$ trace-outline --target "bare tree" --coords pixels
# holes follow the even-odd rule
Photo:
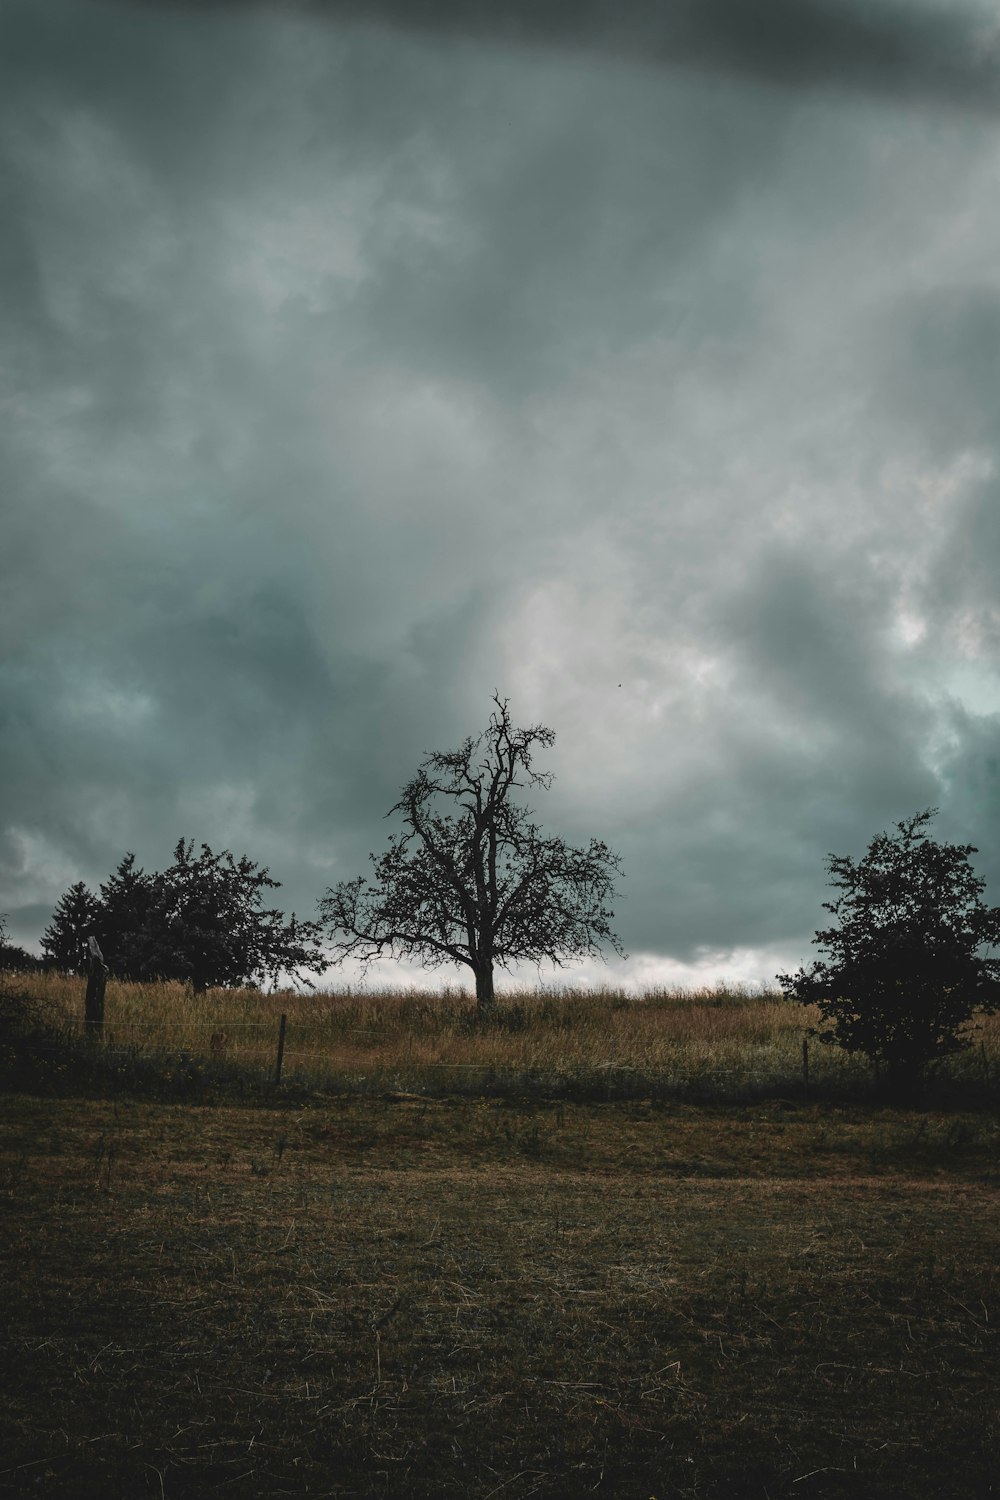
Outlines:
[[[494,1007],[494,967],[508,968],[518,961],[555,963],[599,954],[602,942],[626,956],[609,924],[614,912],[608,909],[621,860],[602,841],[592,840],[586,848],[573,848],[559,838],[545,836],[511,795],[521,787],[549,788],[553,776],[532,769],[533,750],[554,744],[555,732],[541,725],[519,730],[511,725],[507,700],[496,695],[488,729],[476,739],[468,738],[459,750],[428,755],[389,813],[401,813],[405,831],[393,837],[383,855],[371,855],[375,879],[356,878],[329,889],[319,904],[323,919],[334,940],[335,963],[352,956],[366,962],[384,954],[417,959],[429,968],[450,962],[473,969],[480,1012]]]

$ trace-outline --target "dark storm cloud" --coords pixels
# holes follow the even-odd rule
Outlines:
[[[850,0],[590,0],[568,5],[564,0],[445,0],[215,0],[196,4],[165,0],[175,8],[230,13],[251,10],[297,11],[335,21],[388,26],[439,39],[451,37],[519,46],[589,52],[656,67],[686,67],[741,76],[784,87],[832,87],[924,103],[938,102],[967,109],[995,110],[1000,103],[995,31],[957,6],[938,12],[926,7],[880,5]]]
[[[781,546],[766,549],[728,599],[715,598],[713,632],[731,662],[724,689],[710,692],[694,707],[677,705],[639,791],[642,807],[635,826],[617,810],[612,814],[627,870],[640,878],[626,881],[623,911],[633,948],[649,952],[660,946],[688,961],[717,946],[723,928],[732,948],[787,945],[819,923],[825,853],[859,850],[880,827],[934,801],[941,786],[920,752],[934,718],[926,704],[893,683],[887,658],[876,647],[891,599],[877,568],[860,552],[832,577],[803,553]],[[586,825],[576,809],[578,833]]]
[[[942,834],[980,841],[995,822],[996,616],[1000,215],[995,130],[988,110],[887,109],[885,101],[936,102],[989,103],[989,49],[964,11],[742,6],[506,11],[368,7],[59,5],[0,6],[0,325],[0,505],[0,908],[30,943],[66,884],[103,879],[127,847],[160,866],[181,833],[266,861],[301,914],[332,880],[358,873],[390,830],[383,817],[422,756],[483,728],[497,687],[519,721],[553,726],[555,783],[537,814],[569,838],[603,837],[625,857],[619,930],[645,976],[662,964],[766,974],[803,956],[822,909],[827,851],[855,852],[893,819],[940,801]]]

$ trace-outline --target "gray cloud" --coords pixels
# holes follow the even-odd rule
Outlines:
[[[941,803],[941,834],[987,844],[995,820],[997,475],[998,135],[987,110],[914,108],[951,97],[929,57],[968,58],[966,14],[770,8],[755,31],[725,7],[642,12],[643,25],[677,27],[676,68],[631,66],[631,47],[565,46],[555,9],[524,11],[523,32],[546,46],[496,47],[487,20],[437,10],[383,29],[293,7],[10,6],[0,13],[0,184],[9,230],[0,247],[0,495],[4,527],[0,629],[0,905],[27,942],[71,879],[101,880],[128,847],[155,867],[182,832],[267,862],[300,913],[335,879],[357,872],[390,830],[382,817],[423,755],[483,726],[494,687],[509,695],[516,719],[554,726],[556,783],[538,813],[569,837],[604,836],[626,861],[620,932],[636,958],[627,973],[766,972],[801,957],[821,916],[827,851],[858,852],[876,831],[919,807]],[[594,8],[580,27],[623,27]]]
[[[424,4],[408,0],[209,0],[208,5],[166,0],[168,8],[238,14],[250,11],[297,12],[334,22],[384,26],[439,40],[447,37],[519,47],[589,53],[655,67],[694,68],[794,88],[834,87],[883,97],[993,111],[999,104],[996,35],[987,15],[955,6],[943,11],[914,6],[862,4],[857,0],[633,0],[591,0],[569,7],[560,0],[438,0]]]

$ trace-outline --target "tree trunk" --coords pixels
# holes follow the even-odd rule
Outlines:
[[[475,969],[477,1006],[480,1015],[491,1013],[496,1005],[494,989],[492,963],[484,967]]]

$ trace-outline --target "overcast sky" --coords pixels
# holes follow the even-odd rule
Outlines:
[[[283,906],[310,917],[327,885],[362,872],[396,825],[383,818],[422,757],[483,729],[497,688],[517,722],[554,728],[553,788],[534,802],[546,830],[619,850],[625,870],[614,923],[631,958],[567,971],[579,981],[759,980],[810,958],[812,932],[825,922],[827,852],[861,854],[872,835],[933,804],[936,836],[975,843],[989,899],[1000,903],[1000,34],[992,4],[701,0],[546,3],[97,4],[86,0],[0,0],[0,904],[15,940],[34,947],[57,899],[74,879],[97,885],[130,849],[146,868],[164,868],[181,834],[269,865]]]

